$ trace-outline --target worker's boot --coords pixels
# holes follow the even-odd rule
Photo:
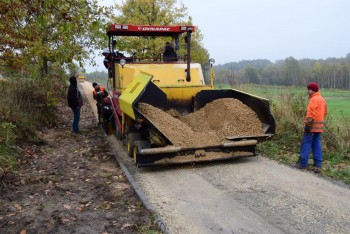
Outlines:
[[[303,170],[307,169],[307,166],[303,166],[299,163],[297,163],[293,166],[296,168]]]
[[[322,167],[319,167],[315,166],[313,170],[315,173],[321,173],[322,171]]]
[[[302,169],[307,169],[307,166],[302,166],[300,163],[301,159],[300,161],[300,157],[299,156],[298,160],[294,166],[296,168],[300,169],[304,170]]]

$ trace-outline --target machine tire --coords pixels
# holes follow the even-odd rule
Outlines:
[[[142,139],[140,134],[135,132],[132,132],[127,135],[126,143],[127,151],[127,152],[130,157],[134,156],[133,155],[135,141],[140,141]]]
[[[141,141],[136,141],[134,142],[133,157],[135,163],[138,164],[137,160],[137,156],[141,151],[143,149],[147,149],[151,147],[149,142],[146,140],[139,140]]]

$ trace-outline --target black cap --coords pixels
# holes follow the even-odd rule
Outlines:
[[[98,85],[95,81],[92,85],[94,87]]]

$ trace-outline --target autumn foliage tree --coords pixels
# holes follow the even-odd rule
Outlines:
[[[192,18],[187,15],[187,9],[183,3],[179,3],[175,0],[127,0],[115,6],[121,14],[112,18],[113,23],[128,24],[159,25],[193,25]],[[127,38],[117,39],[117,49],[131,54],[135,54],[139,57],[151,57],[156,58],[163,52],[164,48],[165,42],[171,40],[171,38],[143,38],[139,37],[131,38]],[[192,36],[192,61],[197,62],[208,62],[209,54],[208,52],[201,43],[203,38],[198,27],[196,31]],[[180,38],[180,49],[178,52],[179,56],[186,54],[186,46],[183,38]]]
[[[39,77],[44,77],[50,75],[50,68],[57,67],[62,68],[76,61],[81,67],[88,58],[90,54],[96,49],[101,49],[101,44],[104,39],[105,31],[105,16],[108,12],[108,9],[98,6],[96,0],[0,0],[0,65],[14,72],[31,72],[31,75],[36,68]]]

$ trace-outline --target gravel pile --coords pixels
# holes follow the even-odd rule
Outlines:
[[[225,141],[227,136],[242,136],[263,134],[262,125],[255,112],[238,100],[230,98],[222,98],[213,101],[197,111],[184,116],[179,115],[175,110],[170,110],[166,112],[148,104],[144,103],[139,103],[139,109],[143,115],[153,123],[174,145],[184,147],[197,147],[220,144]]]

